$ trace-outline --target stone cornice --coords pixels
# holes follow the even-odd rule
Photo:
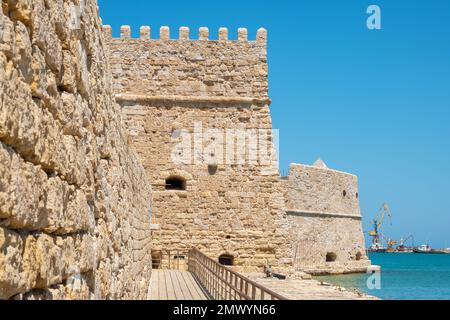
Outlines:
[[[297,210],[290,209],[286,210],[287,215],[293,216],[310,217],[341,218],[349,218],[357,220],[362,220],[362,217],[359,215],[342,213],[322,212],[315,211],[301,210]]]
[[[270,105],[272,101],[268,98],[259,98],[241,97],[237,96],[233,97],[225,96],[188,96],[168,95],[164,96],[160,95],[156,96],[148,95],[122,94],[116,94],[115,98],[117,102],[130,102],[141,103],[164,102],[187,102],[202,103],[225,104],[238,104],[243,103],[243,104],[266,105]]]

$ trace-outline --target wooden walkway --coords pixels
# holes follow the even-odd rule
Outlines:
[[[151,300],[208,300],[207,295],[191,273],[187,271],[169,270],[156,270],[152,270],[152,274],[149,289],[148,298]]]

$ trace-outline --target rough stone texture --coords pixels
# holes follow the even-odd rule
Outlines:
[[[288,178],[284,180],[287,216],[290,222],[290,240],[294,250],[294,262],[296,269],[316,274],[359,272],[364,272],[370,263],[366,255],[359,205],[357,183],[357,177],[350,174],[328,169],[321,161],[312,166],[292,164]]]
[[[268,82],[267,53],[265,41],[212,41],[204,40],[198,41],[172,40],[129,39],[125,37],[121,39],[113,39],[111,47],[111,57],[114,80],[114,92],[119,93],[156,96],[175,96],[228,97],[246,97],[268,99]],[[182,37],[187,36],[182,31]]]
[[[154,186],[154,222],[161,225],[161,230],[154,232],[153,245],[154,250],[176,250],[196,247],[206,254],[216,259],[223,254],[233,255],[234,267],[239,270],[261,270],[264,265],[270,264],[282,272],[292,271],[292,256],[290,244],[286,241],[287,231],[282,184],[278,178],[278,169],[270,159],[274,155],[269,152],[266,163],[249,161],[250,155],[246,154],[243,163],[229,162],[222,153],[214,151],[211,159],[193,163],[177,164],[172,159],[172,152],[180,141],[173,137],[177,130],[195,134],[195,124],[201,124],[200,135],[208,136],[208,130],[243,129],[249,130],[258,129],[272,130],[267,89],[266,41],[228,41],[140,40],[123,38],[110,40],[110,57],[118,100],[123,108],[130,134],[151,182]],[[186,182],[186,191],[165,190],[165,180],[172,176],[182,177]],[[269,150],[273,149],[273,138],[270,130],[266,138]],[[200,145],[204,149],[215,139],[208,137]],[[226,141],[226,131],[221,131],[217,140]],[[211,173],[207,164],[217,164],[217,170]],[[197,158],[193,145],[190,153]],[[202,29],[204,40],[208,33]]]
[[[197,164],[179,165],[172,162],[171,155],[178,141],[172,139],[173,125],[178,122],[184,130],[194,131],[193,122],[200,121],[204,127],[213,128],[243,127],[250,128],[271,127],[267,106],[230,106],[224,107],[212,105],[199,111],[195,106],[188,108],[174,104],[170,109],[158,104],[146,105],[136,105],[124,107],[128,125],[133,132],[132,139],[153,184],[153,210],[154,222],[161,225],[161,230],[154,232],[153,249],[177,250],[195,247],[212,257],[217,258],[222,254],[231,254],[237,267],[260,267],[269,264],[279,267],[291,265],[290,247],[286,242],[283,193],[276,169],[268,171],[266,167],[257,165],[235,165],[219,164],[215,174],[210,173],[206,163]],[[172,176],[183,177],[186,181],[186,191],[165,190],[165,180]],[[248,117],[248,123],[240,124],[239,118]]]
[[[141,166],[128,144],[128,138],[122,130],[121,112],[112,95],[111,80],[96,0],[9,0],[2,2],[0,13],[0,298],[37,299],[95,299],[145,298],[151,271],[150,226],[149,214],[151,197],[151,190]]]

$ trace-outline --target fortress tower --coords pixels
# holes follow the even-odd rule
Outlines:
[[[283,271],[292,269],[292,256],[284,207],[284,195],[277,168],[273,143],[271,115],[269,109],[266,29],[259,29],[255,41],[248,41],[247,29],[239,29],[237,41],[228,40],[228,29],[220,28],[218,41],[209,40],[209,29],[200,27],[198,39],[191,41],[188,28],[179,28],[179,39],[171,40],[168,27],[161,27],[159,39],[150,39],[150,28],[142,26],[139,39],[130,38],[130,27],[121,27],[121,39],[112,39],[110,27],[104,27],[110,43],[110,60],[117,100],[123,109],[131,137],[153,186],[153,221],[161,227],[154,234],[153,250],[175,250],[196,247],[213,257],[231,265],[240,270],[261,270],[264,265],[272,265]]]

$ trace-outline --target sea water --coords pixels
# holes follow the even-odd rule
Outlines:
[[[450,300],[450,254],[426,254],[404,253],[374,253],[369,255],[373,265],[377,265],[381,266],[380,289],[369,289],[367,281],[371,274],[359,274],[336,276],[329,276],[317,277],[317,279],[342,286],[348,288],[355,288],[374,296],[384,299],[395,300],[424,300],[429,299]]]

